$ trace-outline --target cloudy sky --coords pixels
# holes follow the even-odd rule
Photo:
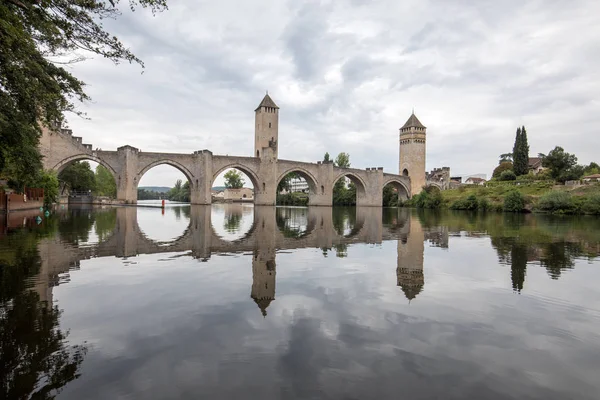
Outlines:
[[[527,126],[531,155],[550,151],[556,144],[577,155],[581,164],[599,160],[600,138],[597,128],[600,124],[600,27],[597,23],[600,2],[589,0],[557,1],[489,0],[281,1],[187,1],[169,1],[170,9],[154,17],[147,11],[126,12],[116,21],[108,21],[105,26],[145,61],[144,74],[138,65],[117,65],[97,57],[73,66],[73,72],[86,82],[93,101],[83,107],[91,119],[69,118],[70,126],[87,142],[108,151],[128,143],[145,151],[186,152],[208,148],[216,154],[251,155],[253,151],[254,110],[267,90],[280,107],[279,158],[307,161],[321,160],[326,150],[333,155],[343,151],[350,153],[352,166],[359,168],[381,166],[388,172],[398,173],[398,130],[413,110],[427,128],[427,169],[448,165],[454,174],[491,173],[500,154],[511,151],[517,125]],[[140,184],[167,186],[183,174],[164,165],[149,171]]]

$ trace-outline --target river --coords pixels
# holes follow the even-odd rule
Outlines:
[[[150,203],[148,207],[80,208],[61,207],[46,216],[33,212],[0,217],[0,398],[117,399],[181,399],[198,398],[237,399],[596,399],[600,390],[600,218],[448,212],[419,212],[407,209],[266,207],[237,204],[198,206],[170,204],[163,210]]]

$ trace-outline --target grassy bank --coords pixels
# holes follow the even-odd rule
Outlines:
[[[581,214],[600,215],[600,184],[591,185],[573,188],[548,182],[533,182],[516,184],[507,183],[488,186],[463,186],[459,188],[440,192],[434,188],[428,188],[402,205],[409,207],[426,208],[443,208],[457,210],[518,212],[533,212],[563,214]]]

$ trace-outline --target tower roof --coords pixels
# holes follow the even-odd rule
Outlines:
[[[413,127],[422,128],[426,128],[419,120],[413,112],[409,118],[404,125],[403,125],[401,129]]]
[[[278,107],[267,93],[264,97],[259,105],[255,110],[256,111],[262,107],[266,107],[279,109],[279,107]]]
[[[267,314],[266,310],[272,301],[274,299],[266,298],[259,298],[253,297],[253,299],[258,306],[264,318]]]

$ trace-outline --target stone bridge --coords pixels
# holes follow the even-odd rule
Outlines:
[[[190,183],[191,193],[191,204],[211,205],[211,189],[216,178],[225,170],[235,168],[246,174],[254,187],[254,201],[256,205],[275,205],[278,183],[289,173],[296,172],[307,181],[309,188],[309,205],[318,206],[331,206],[333,199],[333,189],[335,182],[344,177],[349,178],[356,186],[357,206],[382,206],[383,187],[389,184],[396,188],[400,199],[411,198],[411,182],[410,177],[384,173],[382,167],[361,169],[335,167],[332,162],[322,162],[312,163],[277,159],[278,135],[278,108],[267,94],[256,110],[255,149],[252,157],[214,155],[210,150],[199,150],[189,154],[144,152],[134,147],[128,145],[120,147],[115,151],[94,150],[92,145],[83,143],[82,138],[73,136],[71,129],[61,129],[53,130],[44,128],[40,142],[40,149],[45,169],[59,172],[71,163],[81,160],[91,160],[107,168],[114,177],[117,188],[117,200],[124,203],[136,203],[138,184],[146,172],[156,166],[166,164],[174,167],[183,173]]]

